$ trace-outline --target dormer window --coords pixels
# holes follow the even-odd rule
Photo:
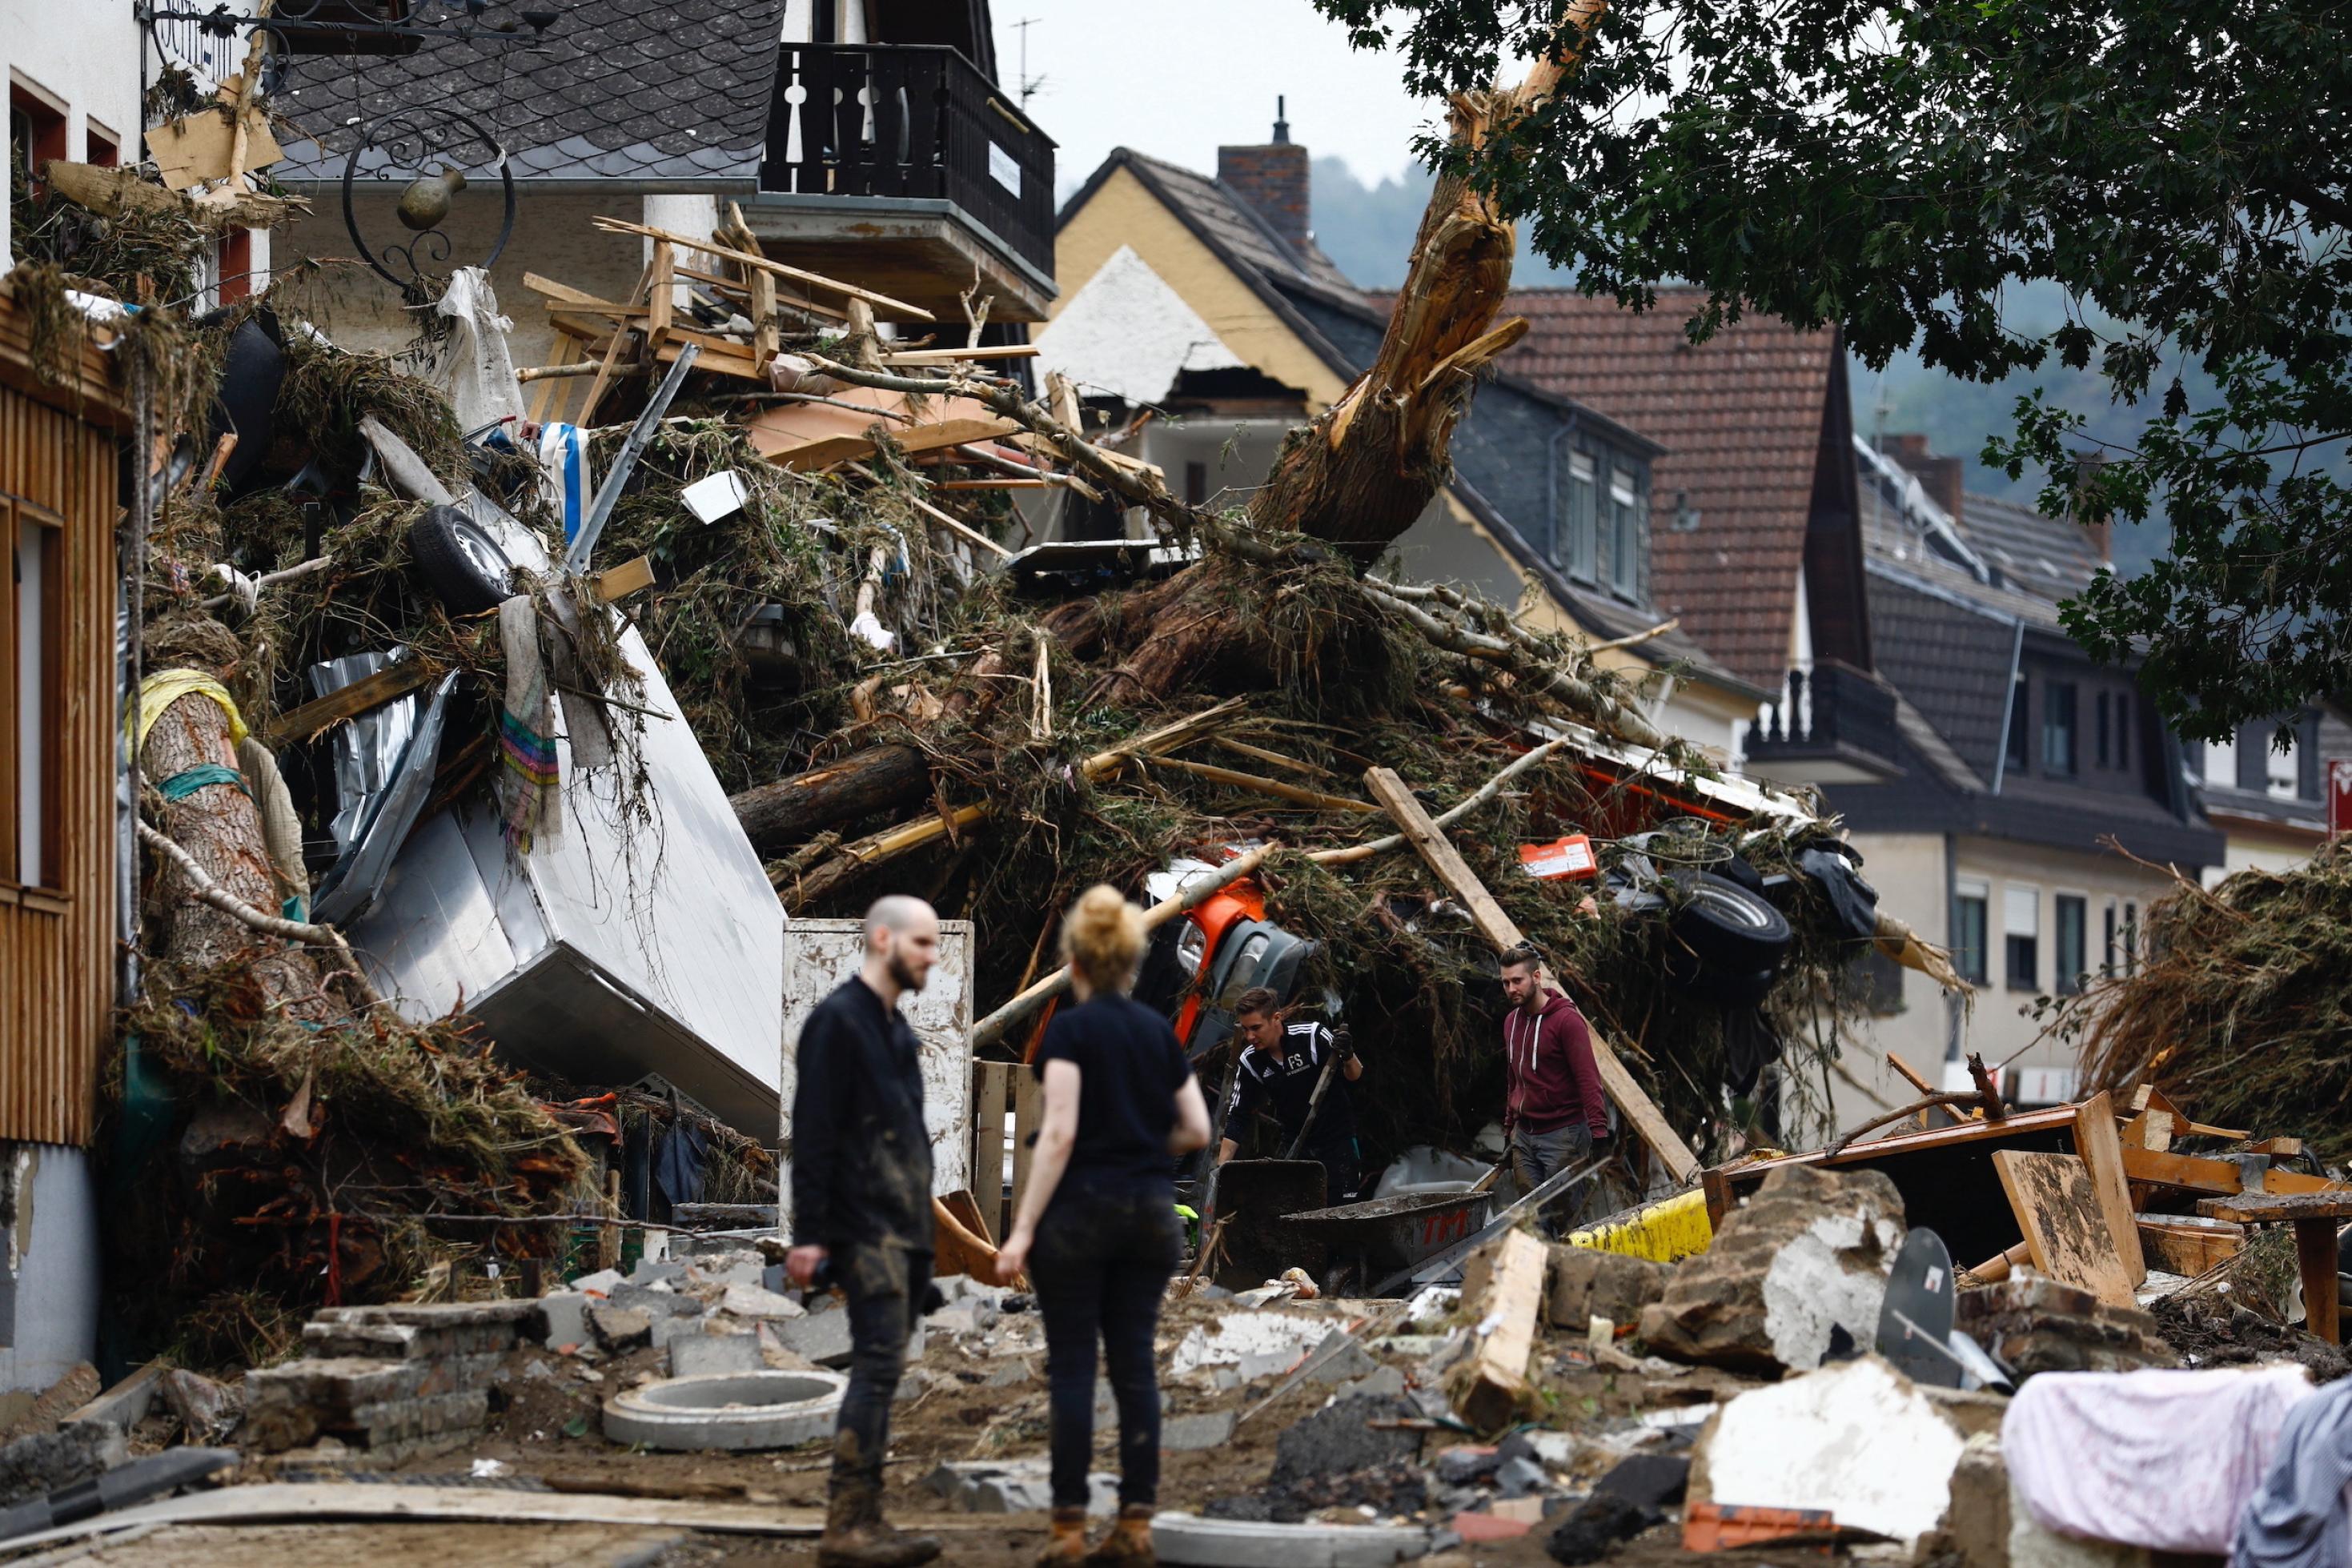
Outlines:
[[[1589,583],[1598,580],[1598,504],[1596,465],[1589,455],[1576,451],[1568,455],[1567,487],[1564,538],[1561,542],[1562,565],[1571,578]]]
[[[1613,591],[1628,600],[1639,598],[1641,553],[1639,498],[1633,469],[1613,465],[1611,472],[1610,500],[1610,585]]]

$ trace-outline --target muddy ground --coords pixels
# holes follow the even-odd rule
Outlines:
[[[672,1454],[616,1448],[600,1436],[600,1405],[614,1391],[666,1373],[662,1354],[646,1348],[599,1361],[530,1347],[510,1355],[489,1431],[455,1451],[394,1467],[388,1479],[481,1486],[551,1484],[556,1490],[821,1510],[828,1459],[824,1443],[782,1452]],[[992,1336],[933,1334],[895,1415],[887,1506],[901,1524],[937,1527],[948,1537],[948,1562],[998,1568],[1031,1563],[1045,1531],[1043,1514],[985,1517],[952,1512],[925,1481],[941,1461],[1044,1456],[1047,1427],[1043,1352],[1033,1348],[1035,1322],[1010,1313]],[[303,1566],[362,1556],[375,1562],[681,1565],[813,1562],[814,1542],[723,1536],[678,1528],[400,1523],[179,1529],[90,1551],[72,1561],[151,1568],[171,1563]],[[1532,1426],[1593,1439],[1551,1470],[1570,1500],[1612,1463],[1642,1415],[1727,1397],[1753,1381],[1701,1368],[1607,1370],[1560,1339],[1538,1346]],[[1282,1433],[1330,1403],[1334,1389],[1307,1382],[1241,1422],[1230,1441],[1207,1450],[1164,1455],[1160,1505],[1200,1513],[1217,1501],[1265,1496]],[[1238,1370],[1210,1366],[1162,1376],[1170,1416],[1253,1409],[1284,1384],[1278,1372],[1240,1383]],[[1517,1540],[1464,1545],[1427,1560],[1448,1567],[1546,1563],[1547,1522]],[[1160,1340],[1163,1369],[1187,1333],[1234,1314],[1231,1303],[1171,1303]],[[1635,1564],[1694,1563],[1671,1523],[1627,1543],[1612,1561]],[[375,1469],[363,1456],[289,1455],[271,1466],[289,1475]],[[1347,1325],[1364,1317],[1363,1302],[1280,1303],[1277,1310]],[[1376,1358],[1414,1384],[1435,1379],[1418,1356],[1390,1352]],[[1443,1429],[1422,1435],[1421,1464],[1470,1436]],[[1097,1431],[1097,1469],[1116,1470],[1112,1431]],[[1320,1520],[1357,1521],[1359,1509],[1321,1511]],[[1443,1524],[1453,1511],[1432,1506],[1420,1520]],[[1399,1507],[1423,1500],[1411,1486],[1393,1496]],[[494,1477],[477,1476],[482,1459],[499,1462]]]

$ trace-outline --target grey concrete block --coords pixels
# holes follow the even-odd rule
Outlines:
[[[952,1461],[941,1464],[928,1479],[928,1484],[954,1509],[968,1512],[994,1514],[1046,1511],[1052,1507],[1049,1460],[1040,1458],[1008,1461]],[[1088,1513],[1102,1518],[1117,1512],[1117,1478],[1100,1473],[1089,1473]]]
[[[1407,1383],[1402,1372],[1392,1366],[1381,1365],[1365,1376],[1341,1385],[1335,1391],[1337,1397],[1345,1398],[1366,1395],[1386,1397],[1401,1396],[1406,1392]]]
[[[323,1308],[314,1314],[313,1321],[371,1323],[394,1323],[423,1328],[443,1328],[523,1322],[536,1314],[537,1301],[527,1297],[490,1301],[436,1303],[393,1303],[362,1306]]]
[[[581,1276],[570,1282],[572,1290],[603,1294],[608,1294],[613,1288],[625,1281],[625,1277],[615,1270],[603,1270]]]
[[[1190,1514],[1161,1512],[1153,1521],[1153,1545],[1160,1563],[1202,1568],[1378,1568],[1423,1557],[1432,1548],[1432,1531],[1421,1526],[1289,1524],[1201,1518]]]
[[[815,1312],[801,1318],[767,1320],[783,1347],[819,1365],[845,1365],[853,1351],[849,1315],[845,1311],[837,1309]]]
[[[1308,1382],[1328,1386],[1370,1375],[1380,1370],[1381,1364],[1357,1341],[1336,1329],[1310,1352]]]
[[[688,1377],[723,1373],[754,1372],[765,1369],[756,1333],[711,1333],[696,1332],[681,1335],[671,1341],[668,1347],[672,1377]]]
[[[645,1312],[610,1306],[592,1308],[589,1316],[597,1338],[609,1350],[620,1352],[649,1343],[652,1320]]]
[[[984,1385],[992,1388],[1020,1387],[1035,1380],[1035,1371],[1024,1358],[1013,1358],[984,1379]]]
[[[736,1250],[700,1255],[692,1260],[692,1276],[706,1283],[727,1285],[739,1284],[763,1288],[767,1265],[755,1250]]]
[[[698,1298],[674,1291],[625,1281],[614,1289],[607,1299],[612,1307],[645,1312],[650,1319],[669,1316],[698,1316],[704,1312],[703,1304]]]
[[[579,1291],[552,1292],[540,1300],[548,1327],[543,1342],[550,1350],[591,1343],[593,1333],[587,1315],[592,1299]]]
[[[641,1258],[629,1272],[627,1282],[643,1286],[664,1281],[674,1285],[681,1282],[687,1278],[688,1265],[683,1261]]]
[[[1167,1418],[1162,1421],[1160,1442],[1162,1449],[1173,1452],[1202,1451],[1219,1447],[1231,1440],[1236,1423],[1236,1414],[1229,1410]]]
[[[651,1319],[649,1343],[656,1350],[666,1350],[680,1340],[704,1334],[704,1322],[701,1318],[689,1316],[668,1316]]]

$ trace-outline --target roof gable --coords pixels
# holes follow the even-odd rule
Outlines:
[[[1733,671],[1769,689],[1781,682],[1793,644],[1796,596],[1841,341],[1835,329],[1799,332],[1774,318],[1747,315],[1701,346],[1689,343],[1682,324],[1705,303],[1705,290],[1661,288],[1655,308],[1640,314],[1565,287],[1513,291],[1503,309],[1529,320],[1529,334],[1501,361],[1505,372],[1590,406],[1663,444],[1667,453],[1653,465],[1652,559],[1657,605]],[[1696,513],[1696,528],[1675,526],[1685,508]]]

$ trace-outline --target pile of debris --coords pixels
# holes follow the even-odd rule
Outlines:
[[[2252,1127],[2300,1124],[2313,1104],[2339,1104],[2352,1090],[2352,1068],[2339,1048],[2352,1019],[2352,846],[2339,836],[2291,869],[2239,871],[2210,889],[2176,874],[2174,891],[2148,906],[2137,966],[2091,981],[2080,994],[2047,1005],[2053,1031],[2079,1044],[2084,1083],[2123,1095],[2144,1084],[2198,1105],[2217,1122]],[[2352,1130],[2332,1123],[2311,1126],[2308,1147],[2319,1158],[2336,1162],[2352,1155]]]
[[[145,849],[140,1072],[145,1157],[171,1163],[173,1285],[341,1304],[401,1296],[432,1270],[577,1257],[580,1239],[531,1216],[663,1217],[673,1202],[772,1200],[781,978],[771,941],[783,917],[856,914],[877,892],[909,889],[999,936],[974,952],[982,1051],[1016,1058],[1042,1023],[1053,912],[1097,880],[1137,889],[1189,858],[1192,895],[1247,871],[1265,916],[1305,945],[1286,983],[1346,1010],[1379,1086],[1361,1119],[1373,1149],[1468,1142],[1492,1106],[1495,918],[1544,947],[1604,1032],[1642,1146],[1619,1179],[1629,1196],[1754,1142],[1780,1143],[1807,1118],[1860,1001],[1856,958],[1874,945],[1957,986],[1947,965],[1876,902],[1832,823],[1665,739],[1592,650],[1444,587],[1394,582],[1371,570],[1395,531],[1337,499],[1386,439],[1407,441],[1433,485],[1475,357],[1417,374],[1428,405],[1323,433],[1333,460],[1287,455],[1246,516],[1191,507],[1086,419],[1069,389],[992,372],[977,300],[962,346],[910,342],[875,327],[869,290],[772,265],[726,225],[710,238],[660,232],[635,294],[610,302],[534,279],[592,375],[546,375],[531,418],[486,276],[452,277],[411,363],[340,351],[321,333],[312,271],[203,319],[108,303],[137,295],[136,254],[58,230],[58,260],[16,280],[42,314],[113,341],[168,460],[132,489],[135,775]],[[1047,484],[1135,507],[1163,540],[1154,549],[1015,548],[1003,484]],[[108,236],[144,207],[59,167],[49,191],[114,206]],[[1590,848],[1567,883],[1529,873],[1527,846],[1575,840]],[[1455,848],[1435,876],[1402,850],[1435,812]],[[1402,311],[1395,332],[1407,371],[1432,352],[1431,323]],[[637,1132],[600,1097],[635,1092],[668,1113]],[[367,1147],[364,1124],[416,1128],[419,1143]],[[1751,914],[1743,933],[1712,913],[1727,898]],[[522,1082],[472,1059],[488,1043]]]

